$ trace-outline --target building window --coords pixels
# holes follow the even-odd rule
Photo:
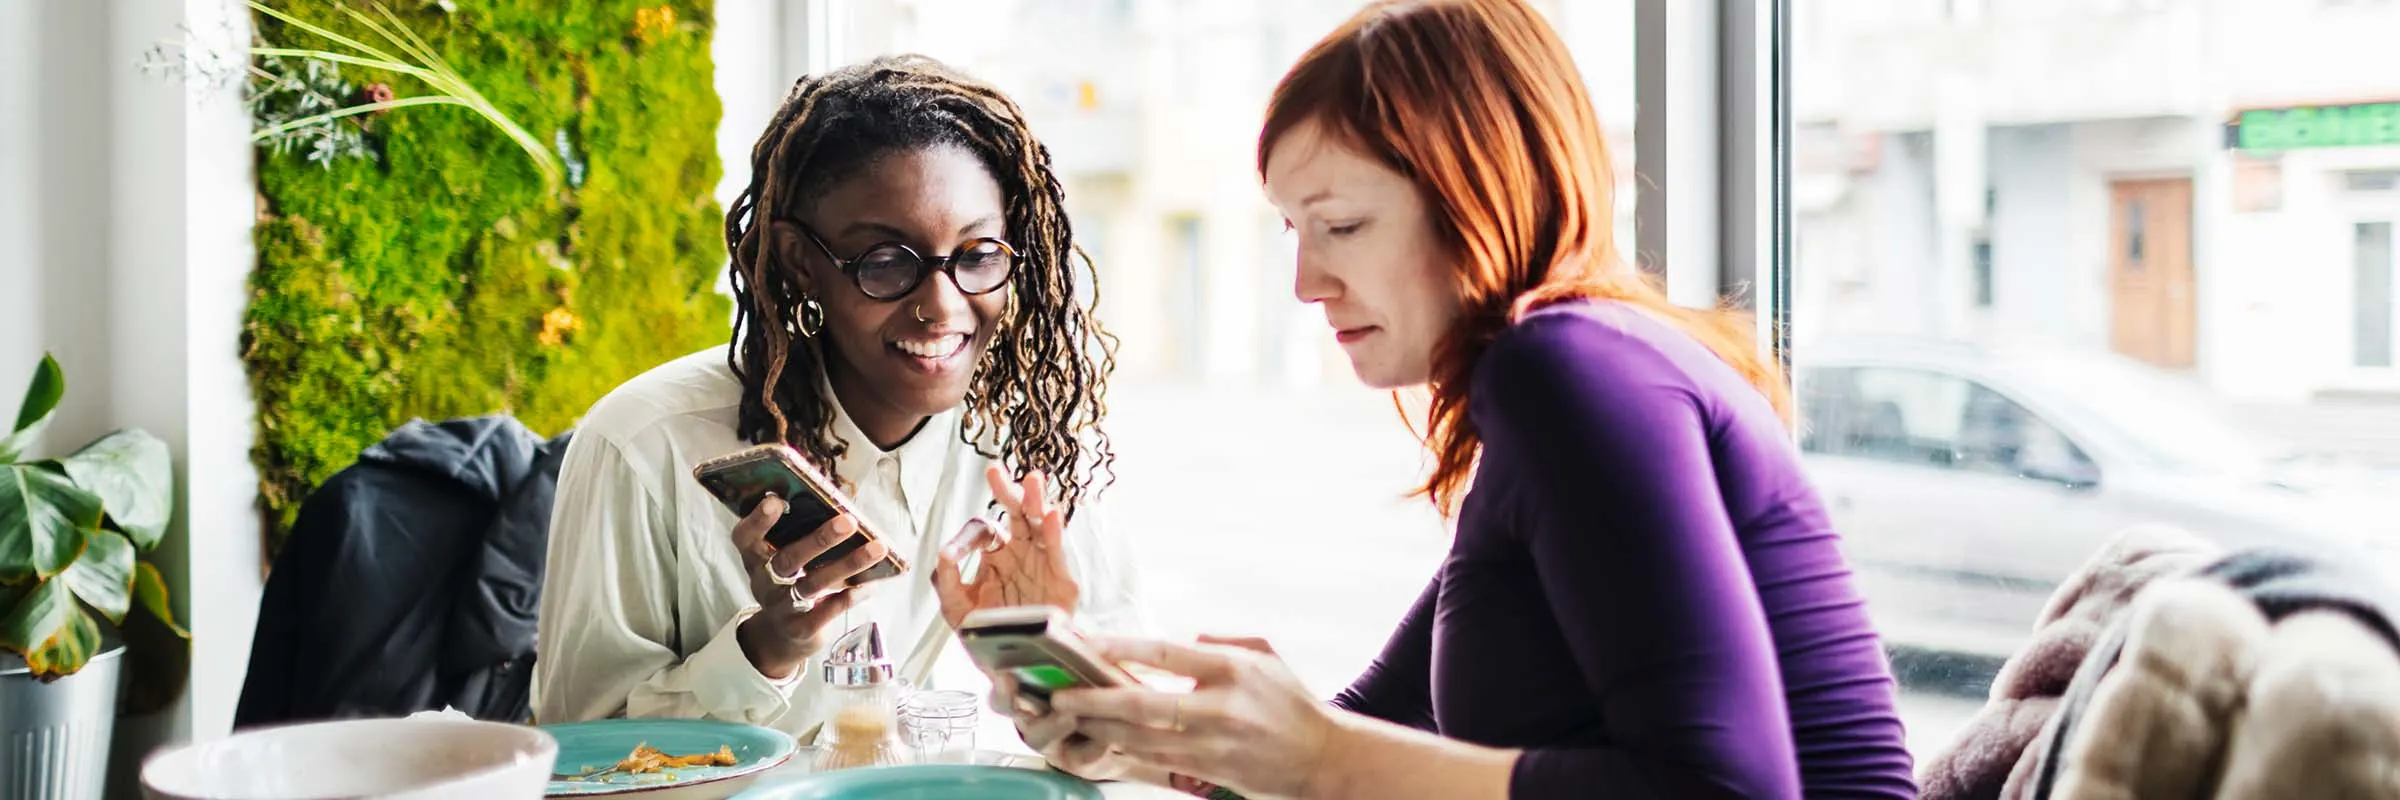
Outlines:
[[[1978,308],[1992,308],[1994,301],[1993,246],[1989,234],[1978,235],[1973,245],[1973,260],[1975,284],[1975,301]]]
[[[1206,325],[1207,290],[1202,221],[1198,216],[1183,216],[1174,219],[1170,224],[1175,255],[1175,287],[1170,302],[1176,318],[1176,338],[1180,345],[1180,364],[1185,374],[1197,377],[1205,374],[1207,346]]]
[[[2128,269],[2137,271],[2142,268],[2145,257],[2147,241],[2147,217],[2145,205],[2140,199],[2134,199],[2127,202],[2126,219],[2126,258]]]
[[[2385,193],[2400,191],[2400,169],[2371,169],[2369,170],[2352,170],[2344,173],[2344,187],[2347,192],[2368,194]]]
[[[2354,364],[2359,367],[2386,368],[2395,366],[2394,274],[2395,270],[2394,223],[2387,221],[2357,223],[2355,227],[2354,270],[2355,280],[2354,303]]]

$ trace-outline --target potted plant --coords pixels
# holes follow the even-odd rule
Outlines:
[[[58,797],[97,797],[101,792],[117,703],[124,648],[116,629],[137,605],[181,641],[189,634],[174,622],[161,573],[142,557],[157,547],[167,529],[173,504],[171,456],[165,443],[140,429],[117,430],[62,458],[34,459],[26,452],[63,397],[66,383],[56,360],[45,355],[10,427],[0,434],[0,741],[32,744],[0,759],[0,786],[47,787]],[[25,737],[19,734],[47,729],[54,735]]]

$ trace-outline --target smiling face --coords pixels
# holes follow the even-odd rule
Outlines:
[[[1438,240],[1424,196],[1405,176],[1324,137],[1318,123],[1299,124],[1271,146],[1265,171],[1267,195],[1298,235],[1298,276],[1294,290],[1302,302],[1319,304],[1360,379],[1371,387],[1385,389],[1423,384],[1430,379],[1434,349],[1461,313],[1462,301],[1455,284],[1451,257]]]
[[[945,272],[930,273],[909,293],[895,300],[879,300],[865,294],[830,254],[847,260],[884,243],[900,243],[930,259],[949,255],[963,244],[981,237],[1006,238],[1003,191],[979,159],[962,148],[946,145],[884,153],[826,190],[809,205],[801,221],[823,241],[822,249],[796,226],[782,225],[779,245],[794,263],[804,264],[803,291],[824,306],[824,327],[820,333],[828,378],[854,421],[880,445],[889,447],[925,418],[962,405],[978,365],[1007,309],[1008,288],[967,296]]]

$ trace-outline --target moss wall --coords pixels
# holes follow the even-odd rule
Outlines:
[[[712,0],[460,0],[446,13],[437,4],[400,0],[386,4],[496,106],[547,144],[563,132],[581,184],[548,191],[530,160],[495,127],[463,107],[427,106],[393,110],[370,121],[380,159],[346,159],[329,168],[261,149],[258,174],[261,209],[243,352],[258,403],[260,437],[254,456],[276,545],[308,492],[393,428],[414,417],[438,419],[506,411],[547,436],[565,430],[602,393],[651,366],[726,338],[729,302],[713,290],[722,262],[722,213],[711,195],[721,173],[713,140],[720,113],[709,50]],[[356,38],[372,42],[327,0],[284,0],[275,7]],[[343,75],[358,84],[387,83],[403,98],[427,91],[413,79],[347,66]],[[325,42],[254,14],[262,34],[278,45],[329,49]]]

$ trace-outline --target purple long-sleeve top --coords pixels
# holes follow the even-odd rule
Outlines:
[[[1761,394],[1699,342],[1650,314],[1617,302],[1563,304],[1531,313],[1497,337],[1475,369],[1468,415],[1484,446],[1449,555],[1374,663],[1334,704],[1349,710],[1482,745],[1524,749],[1510,782],[1512,798],[1915,797],[1891,673],[1820,500],[1805,478],[1787,429]]]

